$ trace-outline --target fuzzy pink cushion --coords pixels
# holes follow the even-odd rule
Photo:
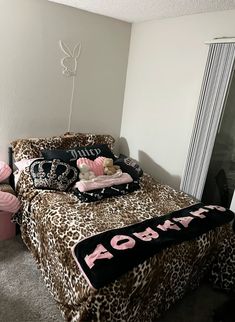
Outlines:
[[[16,197],[10,193],[6,192],[0,191],[0,211],[4,211],[12,213],[16,213],[19,210],[20,206],[20,202],[17,197]]]
[[[77,167],[79,168],[80,165],[85,164],[88,166],[89,166],[90,170],[94,172],[95,176],[99,176],[104,175],[104,168],[103,164],[105,157],[100,157],[102,156],[98,157],[93,161],[87,158],[79,158],[77,161]]]
[[[8,178],[10,175],[12,171],[9,165],[2,161],[0,161],[0,182],[1,182]]]

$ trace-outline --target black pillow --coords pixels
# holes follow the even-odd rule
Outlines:
[[[118,160],[117,158],[114,162],[115,165],[119,165],[122,171],[127,173],[130,174],[133,179],[136,180],[141,176],[143,175],[143,171],[137,162],[133,159],[124,155],[120,154]]]
[[[72,149],[60,150],[43,150],[42,153],[43,157],[48,160],[57,159],[59,159],[65,162],[71,163],[72,165],[76,166],[76,160],[82,157],[89,158],[87,159],[95,160],[97,157],[102,156],[115,160],[115,156],[109,148],[107,144],[95,144],[97,145],[92,145],[80,147],[70,148]]]
[[[65,191],[72,185],[77,181],[78,175],[78,170],[74,167],[57,159],[51,160],[53,161],[39,159],[41,160],[36,160],[32,162],[29,169],[32,179],[33,179],[34,187],[38,189],[47,189],[54,190]]]

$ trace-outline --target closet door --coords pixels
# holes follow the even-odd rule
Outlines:
[[[227,98],[221,118],[216,137],[207,175],[202,198],[202,201],[206,203],[218,204],[229,208],[231,203],[235,187],[235,74],[233,71],[233,75]]]
[[[227,96],[233,76],[233,68],[235,60],[235,39],[232,39],[232,42],[220,43],[210,43],[207,61],[202,84],[195,121],[185,166],[182,177],[180,188],[183,191],[193,196],[201,201],[203,193],[210,163],[217,132],[220,127],[220,121],[226,102]]]

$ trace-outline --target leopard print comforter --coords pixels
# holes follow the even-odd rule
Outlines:
[[[16,219],[21,225],[22,238],[33,255],[44,278],[46,284],[59,306],[66,321],[77,322],[108,322],[127,321],[131,322],[154,321],[175,302],[183,296],[188,290],[196,288],[201,280],[206,276],[212,280],[216,286],[228,290],[235,287],[235,239],[230,225],[225,225],[209,232],[197,238],[166,249],[136,267],[111,284],[98,290],[91,289],[83,276],[80,272],[71,253],[71,247],[79,240],[106,230],[128,225],[173,211],[194,204],[194,200],[185,194],[174,190],[168,186],[157,183],[149,176],[145,174],[140,181],[141,189],[128,195],[111,198],[92,203],[82,203],[72,192],[68,193],[34,189],[27,167],[22,173],[18,182],[17,192],[22,204],[22,210]]]

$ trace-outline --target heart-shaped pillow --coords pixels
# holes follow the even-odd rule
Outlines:
[[[93,161],[87,158],[79,158],[77,161],[77,167],[79,168],[82,164],[86,164],[90,169],[90,171],[94,172],[95,176],[99,176],[104,175],[104,169],[103,164],[105,157],[100,157],[102,156],[98,157]]]

